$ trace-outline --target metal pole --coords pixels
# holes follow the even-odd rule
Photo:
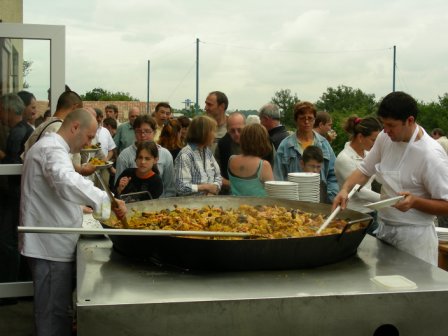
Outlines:
[[[197,38],[196,41],[196,95],[195,112],[196,116],[199,112],[199,38]]]
[[[393,84],[392,91],[395,92],[395,81],[396,75],[395,77],[396,73],[395,75],[396,67],[396,46],[394,46],[393,49]]]
[[[147,71],[147,108],[146,110],[147,114],[150,114],[150,60],[148,60]]]

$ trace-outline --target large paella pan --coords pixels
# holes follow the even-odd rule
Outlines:
[[[338,217],[349,223],[356,223],[352,228],[350,224],[339,230],[329,229],[322,235],[318,235],[307,233],[301,237],[292,237],[257,234],[252,237],[243,239],[229,239],[217,238],[205,239],[197,237],[163,236],[126,236],[110,235],[115,250],[127,256],[149,260],[164,265],[170,265],[186,269],[215,270],[241,270],[284,269],[314,267],[336,262],[344,259],[356,253],[357,248],[364,237],[372,219],[368,215],[346,209]],[[181,208],[200,209],[204,207],[220,209],[225,213],[242,205],[256,209],[263,206],[274,207],[283,207],[290,211],[297,213],[310,213],[323,219],[331,212],[331,205],[269,198],[217,196],[218,197],[187,197],[171,198],[140,202],[129,204],[128,222],[132,223],[132,218],[135,214],[148,213],[159,211],[169,212]],[[113,223],[102,223],[106,228],[114,228]]]

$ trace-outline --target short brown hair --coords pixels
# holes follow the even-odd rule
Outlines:
[[[150,116],[146,114],[142,115],[139,115],[135,120],[133,125],[134,131],[136,128],[140,128],[142,124],[148,124],[154,132],[156,130],[157,126],[156,121]]]
[[[161,102],[157,104],[155,108],[155,112],[159,112],[157,111],[162,107],[164,107],[170,109],[170,111],[172,110],[171,106],[167,103],[165,102]]]
[[[326,111],[320,111],[316,113],[316,118],[314,124],[314,128],[319,127],[320,123],[323,123],[324,125],[328,123],[332,120],[331,115]]]
[[[216,97],[217,105],[220,106],[218,105],[224,104],[224,110],[226,111],[228,107],[229,103],[227,96],[222,92],[220,91],[213,91],[208,94],[210,95],[215,95]]]
[[[314,116],[315,117],[316,117],[317,111],[315,107],[312,103],[304,101],[305,102],[299,102],[294,105],[294,121],[297,121],[298,116],[305,114],[307,112],[312,112]]]
[[[217,125],[216,121],[214,119],[204,115],[198,116],[193,119],[188,129],[186,137],[186,142],[191,143],[203,145],[207,143],[210,132],[216,131]]]
[[[185,116],[181,116],[177,118],[177,120],[180,124],[182,128],[188,128],[191,122],[189,118]]]
[[[108,104],[105,108],[105,110],[110,109],[114,111],[114,114],[118,114],[119,110],[118,112],[118,108],[117,105],[113,104]]]
[[[265,157],[272,152],[272,145],[267,131],[264,127],[259,124],[251,124],[244,127],[241,133],[240,140],[241,150],[243,155],[250,155],[260,157]]]
[[[302,159],[305,164],[309,162],[310,160],[314,160],[319,163],[322,163],[324,160],[322,149],[317,146],[311,145],[304,150],[302,157]]]

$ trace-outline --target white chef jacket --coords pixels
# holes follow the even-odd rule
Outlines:
[[[422,129],[423,135],[420,140],[414,142],[414,138],[417,134],[419,126],[417,126],[410,143],[400,142],[392,142],[387,134],[381,132],[377,138],[372,149],[360,166],[361,172],[369,176],[376,173],[382,185],[382,197],[394,197],[398,191],[408,191],[415,195],[423,198],[448,200],[448,157],[441,147]],[[402,212],[392,206],[378,210],[378,219],[379,225],[377,233],[377,237],[391,244],[397,248],[437,266],[437,249],[438,243],[433,221],[434,216],[415,209]]]
[[[448,161],[448,157],[440,145],[425,132],[421,139],[410,144],[410,148],[399,169],[401,190],[396,191],[408,191],[416,196],[431,199],[437,199],[448,200]],[[379,163],[382,172],[396,171],[408,143],[391,141],[390,137],[382,131],[378,136],[373,147],[359,167],[360,171],[367,176],[373,176],[376,172],[375,165]],[[405,224],[426,225],[432,225],[434,216],[412,208],[404,213],[393,207],[388,207],[379,210],[379,217],[391,224],[401,225]],[[382,198],[397,196],[396,195],[382,195]]]
[[[25,158],[22,177],[22,188],[20,210],[20,222],[22,226],[35,227],[81,227],[83,216],[80,205],[89,205],[104,218],[110,217],[110,204],[107,193],[95,187],[92,182],[85,179],[79,174],[75,172],[69,153],[69,146],[58,133],[48,133],[31,147]],[[74,260],[75,250],[79,234],[48,234],[24,233],[21,237],[20,248],[23,255],[31,257],[49,260],[66,262]]]

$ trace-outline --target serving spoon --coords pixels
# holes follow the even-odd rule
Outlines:
[[[341,207],[339,204],[333,211],[330,215],[321,226],[316,233],[319,234],[324,230],[339,213],[341,209]],[[361,185],[357,184],[352,188],[352,189],[348,195],[347,200],[348,201],[355,193],[360,191],[362,187]]]

